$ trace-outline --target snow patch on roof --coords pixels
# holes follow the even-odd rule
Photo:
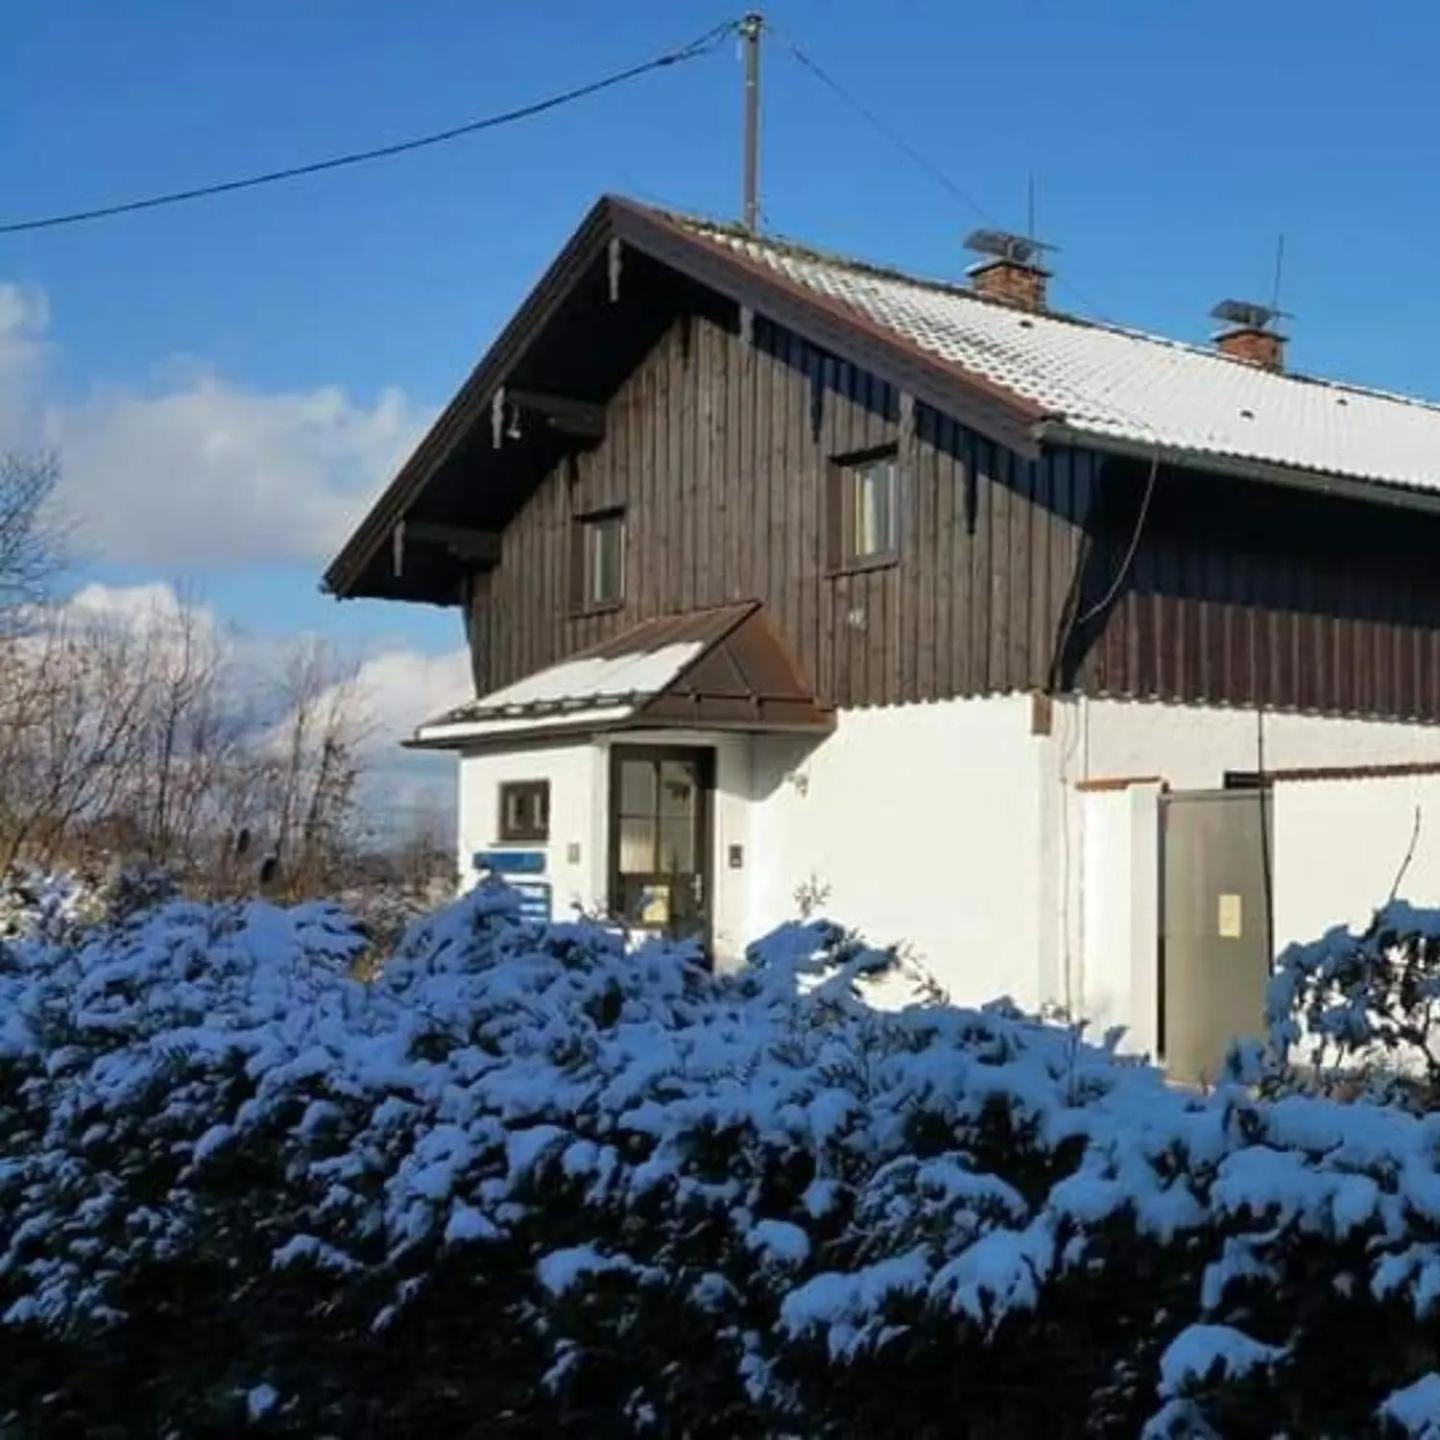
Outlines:
[[[1218,352],[1120,327],[1049,313],[1033,313],[978,297],[971,291],[678,215],[677,224],[880,326],[924,352],[1042,406],[1069,430],[1103,445],[1116,441],[1440,491],[1440,408],[1424,401],[1354,386],[1267,371],[1222,356]]]

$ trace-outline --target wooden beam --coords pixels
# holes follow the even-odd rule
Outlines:
[[[543,415],[552,427],[564,433],[597,442],[605,436],[605,410],[601,405],[540,392],[515,389],[507,392],[508,401],[521,410]]]
[[[621,298],[622,250],[622,243],[619,237],[612,236],[607,243],[607,271],[609,300],[611,304],[617,304]]]
[[[501,551],[501,538],[498,533],[445,524],[412,520],[405,523],[405,541],[441,545],[457,558],[484,564],[497,564]]]

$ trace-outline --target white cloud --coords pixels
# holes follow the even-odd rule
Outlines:
[[[56,607],[62,613],[82,621],[115,622],[124,625],[162,625],[175,628],[187,615],[196,622],[196,629],[213,635],[216,631],[215,618],[209,607],[183,599],[170,584],[161,581],[127,586],[112,586],[96,582],[84,585]]]
[[[426,656],[409,651],[392,650],[373,656],[361,665],[356,679],[361,703],[370,724],[366,746],[367,769],[360,795],[379,828],[407,834],[429,819],[434,831],[448,835],[454,824],[457,776],[453,755],[405,750],[400,744],[421,722],[474,696],[468,653],[462,649],[444,655]]]
[[[127,389],[104,389],[75,404],[52,403],[45,408],[44,437],[62,461],[61,495],[80,522],[83,542],[109,562],[205,565],[326,558],[336,550],[378,489],[402,462],[423,429],[422,418],[398,391],[388,389],[368,408],[334,387],[296,393],[248,391],[212,373],[203,373],[177,388],[147,394]]]
[[[172,360],[157,367],[150,386],[100,385],[77,400],[48,394],[43,371],[50,312],[45,294],[31,287],[0,283],[0,443],[42,443],[57,450],[63,471],[59,495],[80,526],[80,546],[104,561],[176,567],[328,559],[419,438],[429,417],[398,390],[389,388],[367,405],[334,385],[299,391],[270,391],[243,386],[198,363]]]
[[[467,650],[461,649],[434,657],[405,650],[393,650],[375,655],[361,663],[357,676],[357,688],[371,728],[371,747],[391,752],[424,721],[473,697],[473,687]]]
[[[37,399],[46,351],[45,333],[49,323],[49,306],[44,292],[35,287],[0,281],[0,441],[23,439],[26,430],[35,424]]]

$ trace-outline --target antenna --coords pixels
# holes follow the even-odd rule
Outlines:
[[[1026,235],[1033,241],[1036,234],[1036,194],[1035,175],[1033,169],[1028,173],[1027,194],[1027,226]]]
[[[742,223],[746,232],[755,233],[758,225],[758,164],[760,77],[760,37],[765,24],[760,12],[752,11],[745,14],[740,23],[745,66],[744,93],[744,147],[742,197]]]
[[[1022,236],[999,230],[984,228],[972,231],[965,239],[964,244],[966,248],[980,254],[1006,259],[1021,265],[1033,265],[1037,263],[1042,252],[1053,252],[1057,247],[1038,240],[1030,236]]]
[[[1272,292],[1271,308],[1275,315],[1280,315],[1279,302],[1285,250],[1285,237],[1282,231],[1277,238],[1277,244]]]

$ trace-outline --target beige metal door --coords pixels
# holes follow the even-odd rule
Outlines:
[[[1164,796],[1161,804],[1162,908],[1160,970],[1160,1031],[1162,1055],[1174,1078],[1190,1081],[1214,1080],[1231,1039],[1261,1034],[1265,987],[1270,971],[1272,943],[1270,904],[1273,868],[1269,791],[1248,790],[1178,793]]]

